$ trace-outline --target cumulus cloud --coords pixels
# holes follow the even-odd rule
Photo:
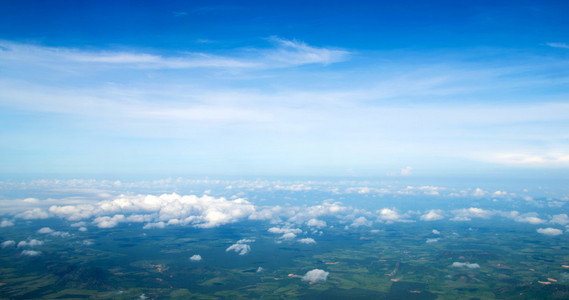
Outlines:
[[[421,220],[426,221],[433,221],[440,220],[444,218],[442,210],[434,209],[432,209],[420,217]]]
[[[330,273],[320,269],[314,269],[312,270],[307,272],[302,278],[303,281],[307,281],[311,283],[315,283],[319,281],[326,281],[329,274]]]
[[[16,218],[27,219],[25,220],[40,219],[47,219],[49,216],[49,214],[43,210],[39,208],[33,208],[33,209],[25,211],[21,213],[16,215]]]
[[[327,226],[326,222],[324,221],[313,218],[313,219],[308,220],[306,223],[307,226],[314,227],[322,228]]]
[[[544,220],[539,218],[536,213],[528,213],[526,214],[520,215],[515,217],[514,220],[518,222],[533,224],[541,224],[547,222]]]
[[[436,235],[440,235],[440,231],[439,231],[435,229],[434,230],[433,228],[432,233]]]
[[[14,226],[14,223],[12,221],[6,220],[2,220],[0,223],[0,228],[2,228]]]
[[[272,227],[268,229],[268,232],[276,234],[281,234],[292,233],[297,234],[302,233],[302,230],[297,228],[293,228],[283,227],[282,228],[276,227]]]
[[[35,239],[32,239],[28,241],[20,241],[17,245],[18,248],[29,247],[34,247],[43,245],[44,243],[43,241]]]
[[[560,235],[564,232],[563,231],[558,229],[552,228],[540,228],[536,230],[538,231],[537,232],[544,235],[555,236]]]
[[[474,192],[473,191],[472,196],[477,197],[482,197],[487,195],[488,193],[487,191],[483,190],[480,188],[476,188]]]
[[[403,219],[407,216],[406,215],[402,215],[398,213],[395,209],[385,208],[384,208],[376,212],[380,215],[378,217],[378,221],[382,221],[388,223],[405,221],[407,221]]]
[[[38,233],[43,234],[49,234],[55,231],[48,227],[44,227],[40,229],[39,228]]]
[[[549,222],[553,224],[565,225],[569,224],[569,216],[566,214],[553,215]]]
[[[478,208],[470,207],[472,208],[455,210],[453,211],[454,217],[450,220],[455,221],[469,221],[473,218],[481,218],[486,219],[491,217],[494,213],[491,211]]]
[[[189,261],[198,262],[202,260],[202,259],[201,255],[197,254],[194,255],[189,258],[191,260]]]
[[[21,254],[21,255],[26,256],[38,256],[42,254],[40,251],[30,250],[23,250]]]
[[[369,220],[362,216],[354,220],[350,226],[350,227],[355,228],[363,226],[367,226],[368,227],[372,226],[373,222]]]
[[[144,225],[143,228],[144,229],[148,229],[157,228],[162,229],[160,228],[165,228],[166,224],[167,223],[161,222],[157,222],[155,223],[149,223]]]
[[[100,228],[112,228],[116,226],[121,222],[125,220],[125,216],[118,214],[120,215],[115,215],[111,217],[107,216],[99,217],[94,219],[93,222]]]
[[[251,247],[247,244],[254,242],[254,240],[246,239],[241,239],[236,243],[232,245],[226,249],[226,252],[233,251],[234,251],[240,255],[245,255],[249,253],[251,249]]]
[[[16,245],[15,241],[13,240],[9,240],[5,241],[0,244],[2,248],[13,247]]]
[[[435,243],[439,241],[441,239],[439,238],[427,238],[426,243]]]
[[[476,263],[462,262],[454,262],[452,265],[452,267],[461,268],[476,269],[480,268],[480,265]]]
[[[308,245],[312,244],[316,244],[316,241],[312,238],[302,238],[304,239],[300,239],[297,241],[304,244],[308,244]]]

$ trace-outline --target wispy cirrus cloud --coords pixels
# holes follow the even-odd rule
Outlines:
[[[553,42],[551,43],[546,43],[546,45],[547,45],[554,48],[558,48],[569,49],[569,44],[565,43]]]

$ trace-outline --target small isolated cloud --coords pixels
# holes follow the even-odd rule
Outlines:
[[[38,233],[43,234],[49,234],[55,231],[48,227],[44,227],[40,229],[39,228]]]
[[[431,243],[435,243],[439,241],[441,239],[439,238],[427,238],[426,243],[430,244]]]
[[[226,252],[233,251],[234,251],[240,255],[245,255],[249,253],[251,249],[251,247],[247,244],[254,242],[254,240],[246,239],[242,239],[237,242],[226,249]]]
[[[21,255],[26,256],[38,256],[42,254],[40,251],[30,250],[23,250],[21,254]]]
[[[400,170],[400,176],[411,176],[412,174],[412,167],[408,166]]]
[[[476,188],[474,192],[473,191],[472,196],[477,197],[483,197],[487,195],[488,193],[487,191],[483,190],[480,188]]]
[[[440,235],[440,231],[439,231],[435,229],[433,229],[432,232],[433,234]]]
[[[13,240],[9,240],[5,241],[0,244],[2,248],[13,247],[16,245],[15,241]]]
[[[314,283],[320,281],[326,281],[329,274],[330,273],[320,269],[314,269],[312,270],[307,272],[302,278],[303,281],[307,281],[311,283]]]
[[[549,222],[553,224],[565,225],[569,224],[569,216],[566,214],[558,214],[560,215],[555,215],[551,218]]]
[[[2,228],[14,226],[14,223],[12,221],[6,220],[2,220],[0,223],[0,228]]]
[[[40,246],[44,244],[44,242],[40,240],[32,239],[33,240],[25,241],[20,241],[17,245],[18,248],[27,247],[33,247]]]
[[[552,228],[540,228],[536,230],[538,231],[537,232],[544,235],[555,236],[560,235],[564,232],[563,231],[558,229]]]
[[[469,221],[473,218],[481,218],[486,219],[491,217],[494,213],[491,211],[478,208],[470,207],[472,208],[455,210],[454,209],[453,213],[455,216],[450,220],[455,221]]]
[[[316,244],[316,241],[312,238],[302,238],[304,239],[300,239],[297,241],[304,244],[308,244],[308,245],[312,244]]]
[[[426,221],[434,221],[443,219],[443,211],[441,210],[436,209],[432,209],[420,217],[421,220]]]
[[[400,215],[396,210],[388,208],[384,208],[376,212],[379,214],[378,219],[378,221],[382,221],[388,223],[406,221],[402,218],[406,217],[404,215]]]
[[[554,42],[550,43],[546,43],[546,45],[554,48],[558,48],[569,49],[569,44],[565,43]]]
[[[539,218],[536,213],[528,213],[526,214],[520,215],[515,217],[514,220],[518,222],[533,224],[541,224],[547,222],[544,220]]]
[[[202,260],[202,259],[201,255],[197,254],[194,255],[189,258],[191,260],[189,261],[198,262]]]
[[[466,262],[465,263],[461,262],[454,262],[452,265],[452,267],[461,268],[476,269],[480,268],[480,265],[476,263],[472,263]]]
[[[258,267],[257,271],[255,272],[260,273],[261,273],[265,270],[261,267]]]
[[[350,227],[355,228],[363,226],[367,226],[368,227],[372,226],[373,222],[369,220],[362,216],[354,220]]]
[[[314,227],[322,228],[327,226],[327,223],[324,221],[313,218],[313,219],[308,220],[306,223],[307,226]]]
[[[78,230],[82,232],[86,232],[87,230],[87,228],[85,227],[79,227]]]
[[[16,215],[16,218],[27,219],[25,220],[40,219],[45,219],[49,217],[48,213],[43,210],[39,208],[33,208],[35,209],[28,210],[19,214]]]
[[[281,228],[277,227],[273,227],[267,230],[270,232],[276,234],[282,234],[281,238],[279,239],[290,240],[296,238],[296,235],[302,232],[302,230],[297,228],[289,228],[285,227]]]

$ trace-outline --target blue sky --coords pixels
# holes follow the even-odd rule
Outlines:
[[[185,2],[117,1],[4,1],[0,10],[0,174],[3,178],[52,176],[83,177],[210,175],[215,176],[361,176],[384,177],[475,176],[483,178],[500,174],[507,178],[532,173],[546,179],[566,176],[569,163],[569,25],[567,1],[458,2],[454,1],[345,2],[233,2],[199,1]]]

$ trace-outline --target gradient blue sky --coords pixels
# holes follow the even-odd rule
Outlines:
[[[483,178],[497,174],[509,177],[535,173],[544,178],[568,177],[569,161],[569,1],[444,1],[336,2],[201,1],[1,1],[0,18],[0,174],[3,178],[55,176],[177,176],[181,175],[244,176],[472,176]]]

